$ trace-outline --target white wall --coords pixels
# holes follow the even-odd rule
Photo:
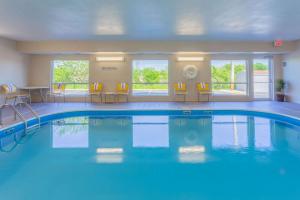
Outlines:
[[[297,103],[300,103],[300,42],[299,40],[297,50],[285,56],[284,61],[286,62],[286,66],[283,69],[283,76],[285,81],[287,81],[287,88],[285,92],[286,92],[289,101]]]
[[[12,40],[1,38],[0,39],[0,85],[6,83],[12,83],[18,86],[18,87],[27,85],[27,68],[29,60],[29,56],[23,54],[18,52],[16,49],[16,42]],[[0,96],[0,105],[3,101],[3,98],[4,97]]]

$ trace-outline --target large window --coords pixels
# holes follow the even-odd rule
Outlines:
[[[248,91],[247,76],[247,68],[246,61],[244,60],[213,60],[212,59],[211,64],[212,89],[213,95],[247,95]]]
[[[64,83],[66,86],[66,93],[73,94],[79,94],[87,91],[88,89],[89,75],[89,62],[85,60],[54,60],[53,63],[52,83],[55,84],[60,83]]]
[[[253,62],[253,80],[254,94],[254,98],[259,99],[270,99],[271,97],[272,80],[270,64],[270,60],[268,59],[254,59]]]
[[[163,96],[168,95],[168,60],[134,60],[133,62],[132,75],[132,92],[134,96]]]

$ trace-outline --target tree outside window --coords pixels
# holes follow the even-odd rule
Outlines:
[[[66,84],[66,92],[71,93],[78,93],[86,91],[88,89],[89,75],[89,61],[83,60],[57,60],[53,61],[53,74],[52,83],[62,83]]]
[[[147,95],[153,96],[157,95],[159,96],[164,95],[168,95],[168,61],[166,60],[135,60],[134,62],[133,60],[132,77],[132,87],[133,95],[138,96],[149,96]]]
[[[212,88],[212,90],[213,94],[218,95],[246,95],[247,93],[247,89],[248,85],[247,82],[247,78],[246,61],[244,60],[213,60],[211,63]]]

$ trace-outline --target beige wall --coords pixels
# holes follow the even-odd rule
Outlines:
[[[130,101],[170,101],[174,100],[172,88],[172,84],[177,81],[182,81],[187,82],[189,93],[187,99],[189,101],[196,101],[196,97],[195,82],[202,81],[210,82],[210,59],[247,59],[249,66],[249,73],[251,73],[252,59],[256,57],[265,57],[265,55],[249,53],[247,52],[268,52],[268,57],[273,53],[274,80],[283,77],[290,82],[289,94],[294,102],[300,102],[297,87],[299,78],[297,76],[300,53],[300,47],[299,42],[286,42],[284,46],[280,48],[273,48],[272,43],[268,42],[199,42],[187,41],[183,42],[169,41],[155,41],[151,42],[135,41],[111,42],[107,41],[89,42],[71,41],[25,42],[16,42],[11,40],[0,38],[0,83],[14,83],[18,86],[30,85],[31,86],[49,86],[51,78],[51,62],[56,59],[85,59],[90,61],[90,81],[101,81],[105,83],[105,88],[108,92],[114,90],[117,82],[123,81],[131,83],[131,70],[132,60],[137,59],[169,59],[169,81],[170,95],[166,97],[130,97]],[[131,52],[128,54],[123,54],[126,58],[125,62],[96,62],[97,51],[104,52]],[[204,62],[176,62],[176,52],[185,52],[183,51],[196,52],[202,51],[205,58]],[[197,66],[199,70],[197,78],[191,81],[185,80],[182,75],[182,68],[188,64],[193,64]],[[214,97],[214,101],[248,101],[252,100],[251,95],[244,97]],[[284,58],[288,61],[288,65],[283,71],[282,64],[283,57],[279,54],[290,52],[290,54]],[[83,100],[83,98],[71,97],[67,100],[74,101]],[[103,67],[115,67],[115,70],[104,70]],[[207,52],[223,52],[225,53],[212,54]],[[251,94],[252,89],[250,84],[249,89],[249,94]],[[251,76],[249,75],[249,82],[251,82]],[[26,56],[24,53],[32,54]],[[299,46],[297,51],[293,51],[297,49],[297,45]],[[240,52],[235,54],[232,52]]]
[[[210,59],[245,59],[248,61],[249,69],[249,83],[251,78],[250,73],[252,69],[252,59],[257,58],[266,57],[262,55],[259,56],[251,54],[235,54],[211,55],[205,54],[200,56],[204,57],[204,62],[180,62],[176,61],[177,54],[145,54],[141,55],[137,54],[130,54],[128,55],[124,54],[125,58],[125,62],[97,62],[95,57],[99,55],[35,55],[31,56],[28,79],[29,85],[36,86],[46,86],[50,84],[51,70],[51,62],[56,59],[68,59],[72,60],[77,59],[85,59],[90,61],[90,81],[99,81],[103,82],[106,91],[114,91],[117,83],[122,81],[131,83],[131,71],[132,61],[136,59],[165,59],[169,60],[169,96],[165,97],[138,97],[130,96],[130,101],[170,101],[174,100],[172,86],[173,82],[182,81],[187,83],[189,93],[187,97],[187,101],[197,101],[197,95],[195,87],[196,82],[204,81],[209,83],[211,78],[210,73]],[[196,65],[199,71],[198,76],[193,80],[185,80],[182,74],[183,67],[188,64]],[[236,96],[232,97],[214,97],[214,101],[249,101],[253,99],[249,96]],[[280,55],[273,56],[275,70],[276,74],[275,77],[282,77],[281,63],[282,61]],[[74,101],[83,100],[83,98],[73,97],[68,97],[67,101]],[[108,67],[112,67],[112,70],[104,70]],[[251,94],[252,89],[250,84],[249,94]],[[110,56],[109,54],[105,54],[105,56]],[[193,56],[191,54],[184,56]]]
[[[284,57],[284,61],[286,62],[286,66],[283,69],[283,75],[284,79],[287,83],[287,87],[286,91],[285,91],[288,96],[289,101],[297,103],[300,103],[300,42],[299,40],[297,50],[294,52],[289,54]]]
[[[27,85],[27,68],[29,60],[29,56],[23,54],[18,52],[16,49],[16,42],[8,39],[0,38],[0,85],[6,83],[12,83],[18,86],[18,87]],[[1,94],[0,99],[0,104],[3,103],[3,97]]]

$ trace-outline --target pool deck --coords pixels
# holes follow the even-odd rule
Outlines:
[[[298,118],[300,119],[300,104],[290,103],[286,102],[266,101],[257,101],[255,102],[203,102],[199,103],[195,102],[134,102],[128,103],[108,104],[86,103],[33,103],[32,106],[36,112],[40,115],[44,115],[51,114],[59,112],[71,111],[84,110],[209,110],[213,109],[218,110],[218,109],[223,110],[230,109],[239,110],[237,109],[245,110],[249,110],[269,112],[287,115]],[[4,110],[3,114],[3,124],[0,129],[10,126],[21,121],[19,119],[15,120],[14,119],[12,111]],[[26,119],[29,119],[33,117],[28,110],[21,109],[20,110]]]

